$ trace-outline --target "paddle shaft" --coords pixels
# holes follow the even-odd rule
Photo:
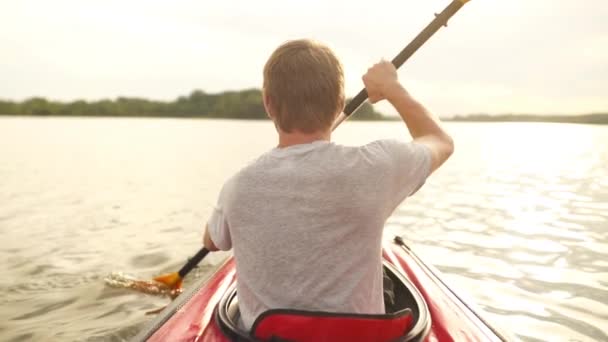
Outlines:
[[[178,272],[179,276],[183,279],[192,269],[196,267],[199,262],[210,252],[207,248],[203,247],[191,258],[188,261]]]
[[[447,26],[448,21],[468,0],[453,0],[440,14],[436,14],[436,18],[407,45],[392,61],[393,65],[398,68],[404,64],[421,46],[443,26]],[[343,112],[344,118],[334,125],[334,130],[339,123],[356,111],[368,97],[365,87],[346,105]],[[204,247],[198,251],[196,255],[189,260],[178,272],[179,276],[183,279],[210,251]]]
[[[448,21],[468,0],[453,0],[440,14],[436,14],[436,18],[429,24],[392,60],[392,64],[397,68],[403,65],[421,46],[443,26],[447,26]],[[358,109],[368,97],[366,89],[364,87],[345,107],[343,113],[345,117],[348,117]],[[338,126],[335,124],[334,129]]]

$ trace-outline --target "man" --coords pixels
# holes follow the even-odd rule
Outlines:
[[[390,62],[382,61],[370,68],[363,78],[371,103],[387,99],[400,114],[414,140],[409,143],[393,140],[379,140],[358,148],[331,143],[331,125],[344,106],[344,81],[342,65],[329,48],[310,40],[295,40],[283,44],[271,55],[264,68],[263,100],[267,112],[278,132],[278,146],[263,155],[240,171],[223,185],[217,205],[208,222],[203,240],[208,250],[233,249],[237,273],[237,290],[243,328],[249,330],[257,316],[266,310],[280,308],[330,312],[375,314],[384,313],[381,255],[381,237],[384,223],[398,205],[421,186],[429,174],[438,168],[453,152],[453,143],[436,118],[410,96],[398,81],[396,70]]]

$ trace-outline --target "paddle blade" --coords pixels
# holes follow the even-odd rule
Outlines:
[[[163,284],[173,289],[177,289],[181,288],[182,284],[182,279],[179,274],[180,273],[175,272],[159,276],[154,278],[154,280]]]

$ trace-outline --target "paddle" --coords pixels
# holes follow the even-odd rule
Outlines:
[[[436,14],[436,18],[421,31],[392,61],[393,65],[398,68],[406,62],[421,46],[443,26],[447,26],[448,21],[468,0],[453,0],[440,14]],[[172,289],[179,289],[182,284],[182,279],[210,252],[205,248],[203,248],[192,258],[177,272],[155,277],[154,280],[166,285]],[[335,130],[341,123],[358,109],[369,96],[364,88],[346,105],[343,112],[335,121],[331,130]]]
[[[439,14],[435,14],[436,18],[430,23],[392,60],[393,65],[398,68],[404,64],[421,46],[443,26],[447,26],[448,21],[468,0],[454,0]],[[364,87],[345,107],[343,111],[334,122],[332,127],[332,131],[336,129],[339,125],[358,109],[368,97],[367,91]]]
[[[167,286],[172,289],[177,289],[181,288],[183,279],[191,270],[197,266],[200,261],[209,253],[209,250],[203,247],[191,258],[188,261],[178,272],[171,273],[155,277],[154,280],[163,284]]]

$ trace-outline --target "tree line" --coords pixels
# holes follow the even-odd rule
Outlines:
[[[541,122],[564,123],[593,124],[608,124],[608,113],[591,113],[593,114],[573,115],[541,115],[519,114],[509,114],[495,115],[481,114],[459,115],[444,120],[449,121],[478,122]]]
[[[173,101],[158,101],[141,98],[119,97],[113,100],[109,99],[94,101],[79,100],[70,102],[53,101],[40,97],[31,98],[20,102],[0,100],[0,115],[64,116],[99,116],[122,117],[162,117],[215,118],[246,119],[263,119],[267,118],[262,100],[262,92],[258,89],[247,89],[240,91],[229,91],[211,94],[200,90],[195,90],[187,96],[181,96]],[[360,120],[381,120],[386,118],[375,110],[371,104],[365,102],[353,117]]]

